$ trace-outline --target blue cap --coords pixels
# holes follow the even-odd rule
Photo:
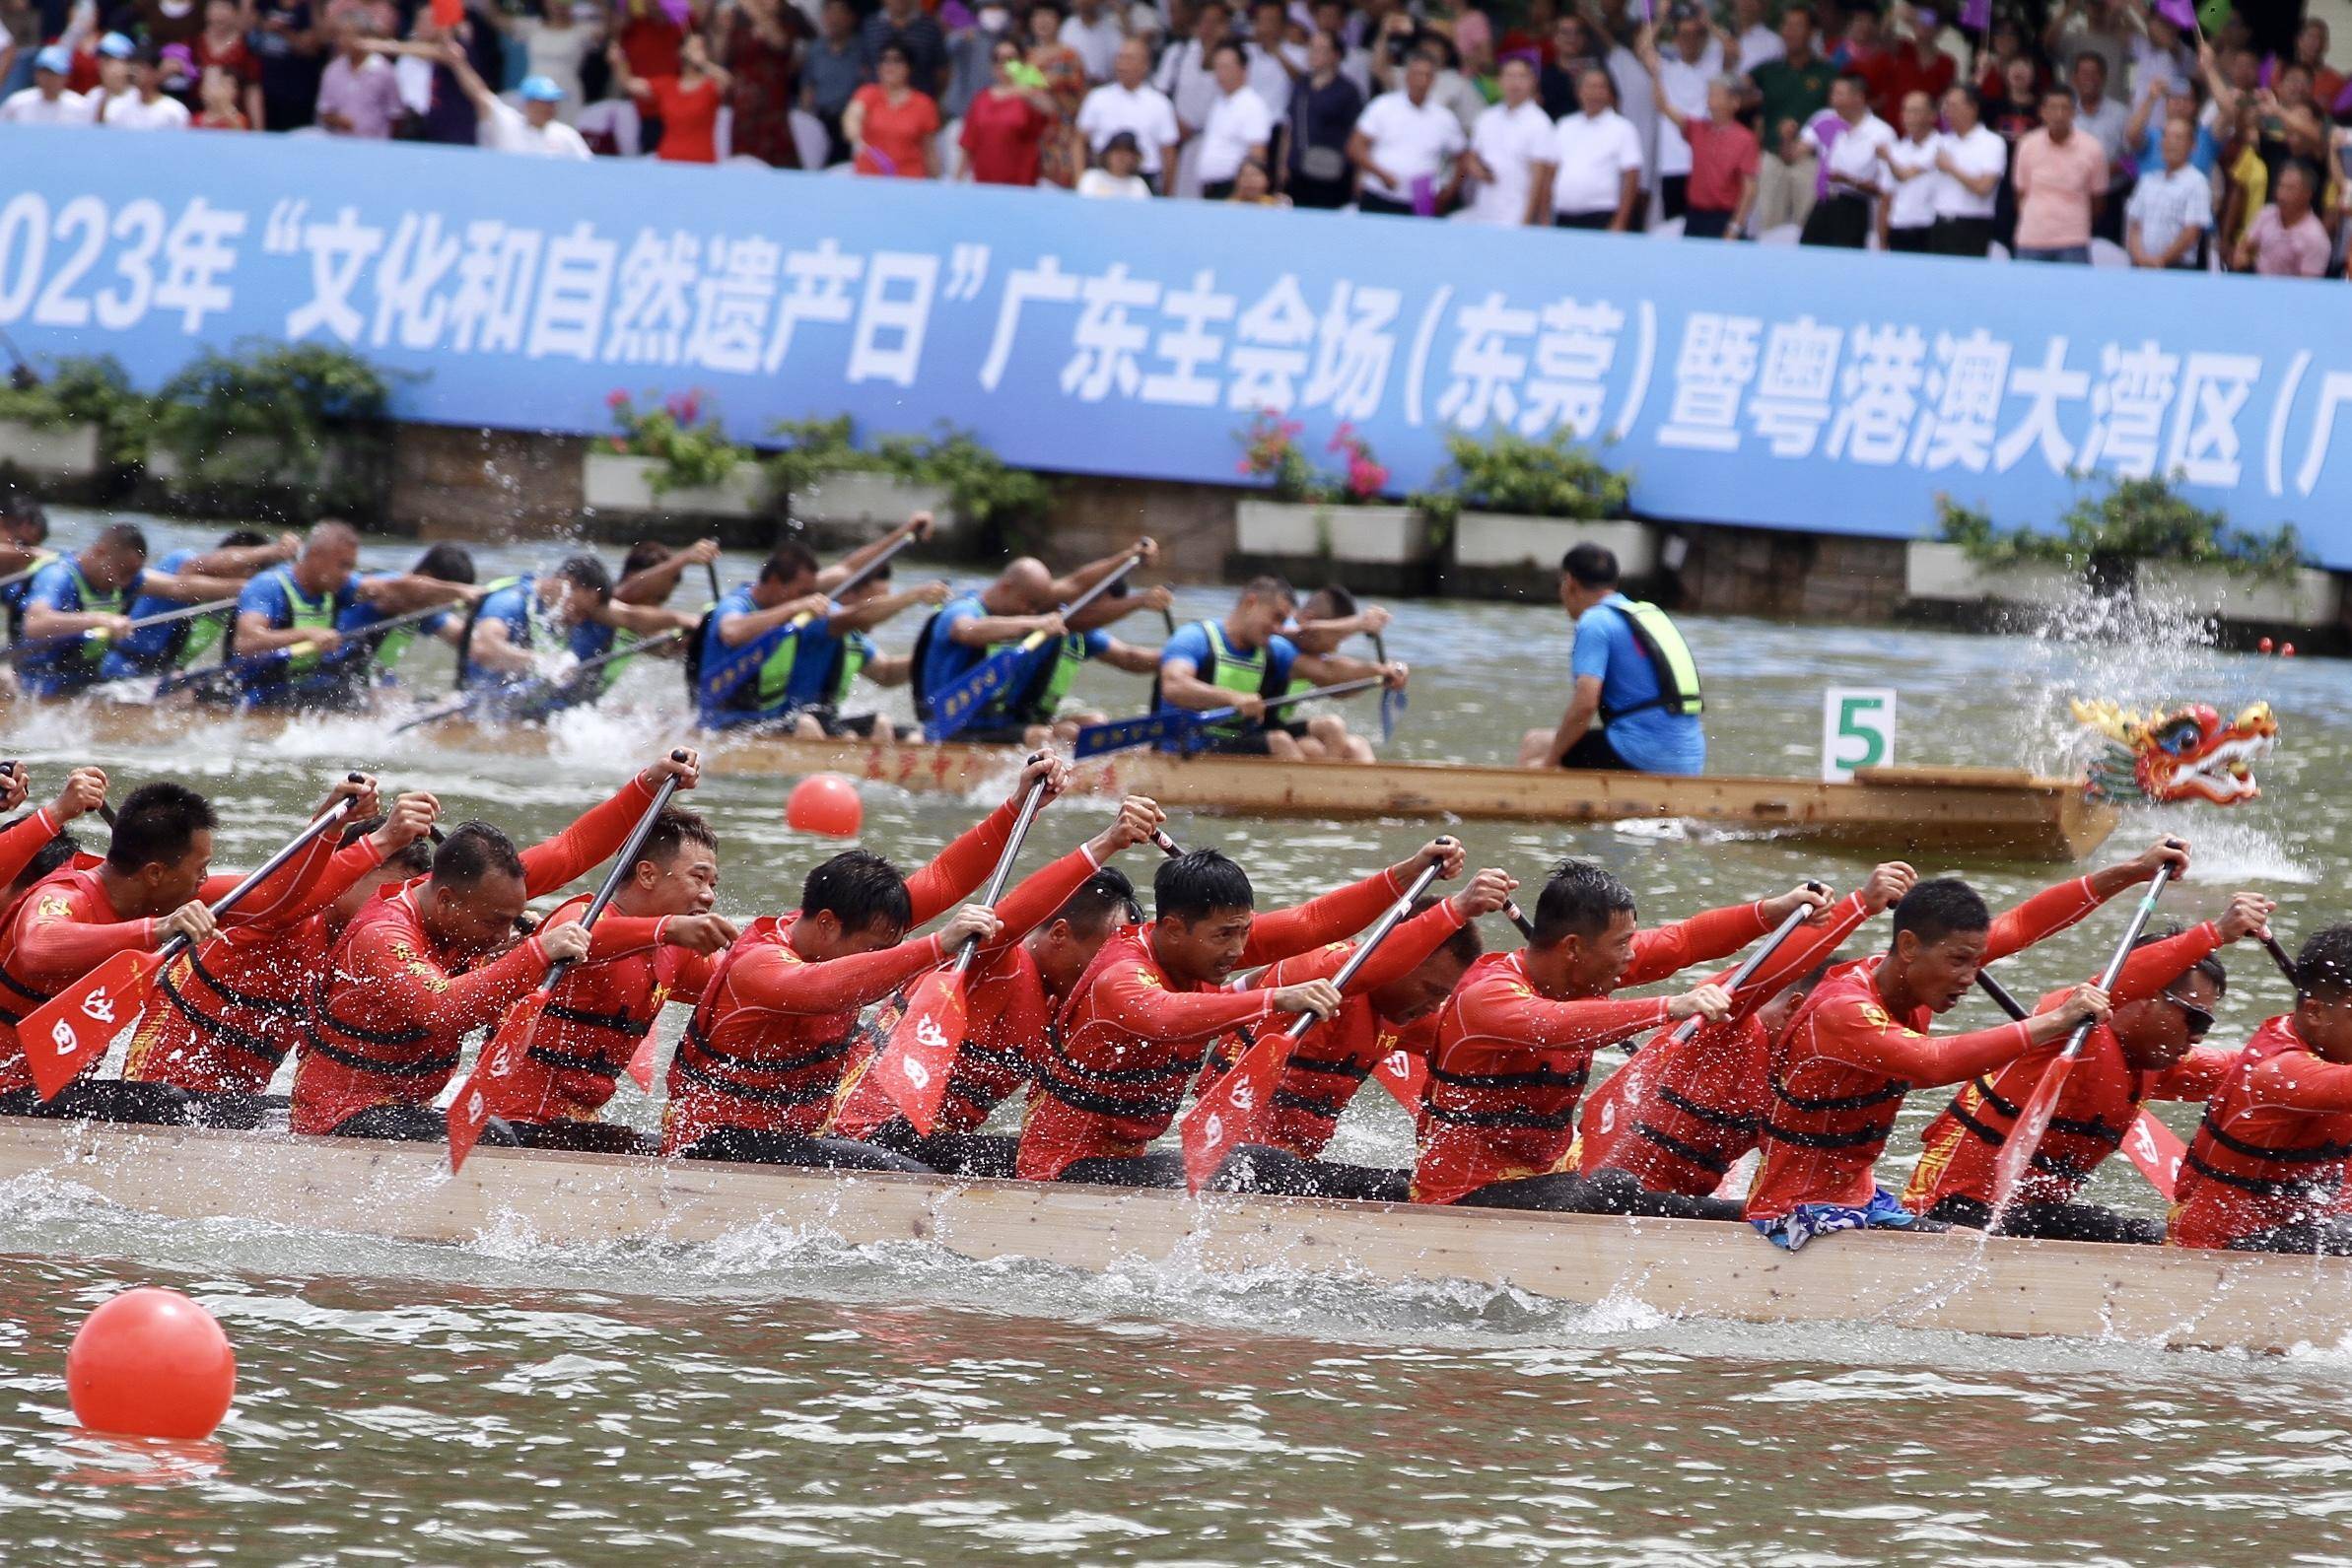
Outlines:
[[[562,87],[550,77],[542,74],[534,74],[524,78],[519,85],[519,96],[527,102],[561,102],[566,96]]]
[[[136,46],[131,38],[117,32],[109,32],[102,36],[97,46],[98,53],[111,59],[120,60],[130,60],[136,55]]]
[[[62,45],[51,44],[40,49],[35,56],[35,66],[36,71],[50,72],[62,75],[70,73],[72,62],[70,50]]]

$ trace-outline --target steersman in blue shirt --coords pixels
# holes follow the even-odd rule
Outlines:
[[[1559,600],[1576,629],[1571,654],[1572,694],[1556,728],[1529,730],[1522,738],[1522,767],[1624,770],[1673,775],[1697,775],[1705,766],[1702,701],[1697,666],[1679,631],[1657,606],[1629,599],[1619,591],[1620,566],[1611,550],[1586,542],[1569,549],[1560,568]]]

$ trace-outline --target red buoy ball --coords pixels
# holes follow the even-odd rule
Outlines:
[[[2291,643],[2283,645],[2280,649],[2280,656],[2290,658],[2295,656],[2296,652],[2295,646]]]
[[[2266,636],[2260,639],[2257,645],[2257,648],[2260,653],[2267,654],[2272,653],[2274,647],[2273,640]]]
[[[163,1439],[197,1440],[211,1435],[230,1409],[235,1388],[237,1361],[227,1335],[211,1314],[184,1294],[168,1288],[142,1287],[126,1291],[94,1310],[76,1334],[67,1357],[67,1389],[74,1415],[91,1431]]]
[[[863,823],[863,803],[854,782],[837,774],[817,774],[804,779],[790,792],[786,812],[787,824],[796,830],[826,836],[847,838],[857,836]]]

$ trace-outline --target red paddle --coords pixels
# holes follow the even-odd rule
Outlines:
[[[2166,1125],[2144,1108],[2120,1146],[2124,1154],[2168,1202],[2174,1198],[2178,1172],[2185,1156],[2185,1146]],[[1977,986],[2014,1020],[2024,1022],[2031,1014],[1988,971],[1978,971]]]
[[[1285,1068],[1293,1047],[1320,1021],[1311,1013],[1301,1013],[1281,1034],[1254,1043],[1226,1074],[1203,1094],[1179,1124],[1188,1189],[1197,1193],[1234,1149],[1250,1141]],[[1343,989],[1437,877],[1439,866],[1435,863],[1425,866],[1410,887],[1383,914],[1334,977],[1333,984]]]
[[[2046,1131],[2065,1083],[2094,1027],[2092,1020],[2085,1020],[2073,1029],[2060,1055],[2049,1064],[1996,1157],[1987,1234],[1997,1230],[2005,1210],[2012,1201]],[[2168,864],[2158,869],[2100,980],[2101,989],[2111,989],[2131,952],[2152,916],[2162,892],[2174,872]]]
[[[978,937],[965,939],[951,964],[931,971],[919,981],[871,1068],[883,1088],[918,1134],[928,1136],[935,1126],[967,1022],[965,977],[981,946]],[[981,899],[990,908],[999,901],[1043,797],[1044,777],[1028,788],[1005,847]]]
[[[120,951],[22,1020],[17,1033],[40,1099],[50,1100],[79,1076],[144,1009],[156,974],[191,945],[185,935],[175,935],[154,952]],[[355,797],[344,796],[209,908],[217,920],[348,814]],[[348,777],[356,783],[364,777],[355,773]]]
[[[491,1118],[484,1089],[493,1083],[508,1084],[534,1065],[528,1058],[530,1042],[556,985],[571,966],[569,960],[557,960],[528,997],[511,1007],[446,1115],[452,1175],[459,1169]],[[679,777],[673,774],[663,779],[653,799],[622,848],[580,922],[590,930],[634,868],[658,817],[678,787]],[[685,751],[672,752],[672,762],[685,762]],[[542,1070],[538,1075],[544,1080],[552,1076]]]

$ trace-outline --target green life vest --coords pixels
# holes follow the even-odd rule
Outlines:
[[[279,571],[291,610],[290,629],[304,631],[327,631],[332,629],[337,618],[336,594],[331,589],[314,599],[307,599],[296,582],[290,568],[280,567]],[[318,667],[321,656],[314,645],[310,650],[291,654],[289,668],[293,673],[306,673]]]
[[[841,640],[837,654],[835,674],[827,692],[827,701],[837,707],[849,701],[855,684],[871,655],[873,644],[861,633],[854,633]]]
[[[624,669],[634,660],[636,646],[644,640],[641,636],[626,630],[615,630],[613,656],[596,670],[599,696],[610,691]]]
[[[174,668],[192,667],[221,643],[233,612],[220,612],[201,617],[186,625],[186,632],[174,652],[172,662]]]
[[[984,713],[983,717],[1004,722],[1052,723],[1087,656],[1085,634],[1067,633],[1050,654],[1041,658],[1027,683],[1018,690],[1005,693]],[[989,655],[1018,646],[1014,642],[991,646]]]
[[[126,588],[119,588],[110,593],[103,594],[94,589],[82,573],[77,560],[68,556],[66,563],[75,582],[83,613],[122,615],[127,614],[129,595]],[[103,661],[110,646],[110,640],[85,636],[77,639],[73,654],[86,663],[96,665]]]
[[[1203,626],[1210,644],[1212,657],[1211,669],[1201,673],[1204,680],[1221,690],[1238,694],[1280,695],[1267,690],[1271,674],[1270,654],[1265,647],[1247,654],[1236,650],[1226,642],[1221,624],[1205,620]],[[1209,727],[1210,732],[1220,735],[1241,735],[1253,728],[1246,720],[1236,719]]]
[[[1688,645],[1667,614],[1652,603],[1631,600],[1604,605],[1623,616],[1654,672],[1661,693],[1657,698],[1619,709],[1602,709],[1604,725],[1630,715],[1657,709],[1679,716],[1696,716],[1704,711],[1698,670]]]

